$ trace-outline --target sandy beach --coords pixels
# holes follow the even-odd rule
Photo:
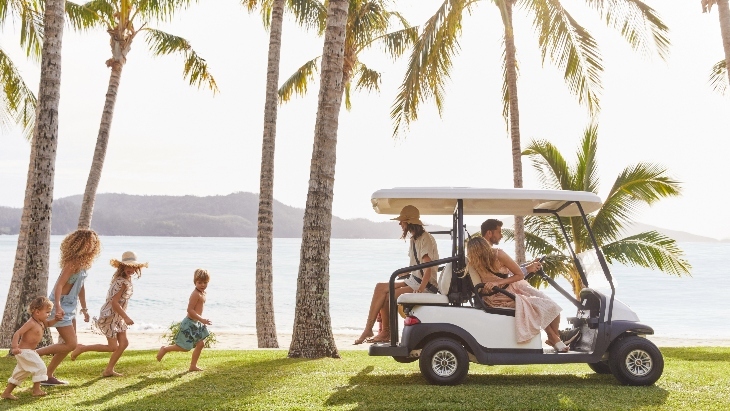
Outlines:
[[[223,332],[215,332],[218,342],[213,349],[230,350],[242,350],[257,349],[257,339],[255,334],[251,333]],[[660,347],[720,346],[725,347],[730,346],[730,339],[700,339],[696,338],[690,339],[649,336],[650,340]],[[127,332],[130,344],[129,349],[136,350],[156,349],[167,343],[161,339],[162,332]],[[357,335],[349,334],[335,334],[335,340],[339,350],[367,350],[370,344],[352,345],[353,341],[357,338]],[[106,342],[105,338],[88,331],[79,331],[77,340],[82,344],[101,344]],[[278,334],[279,345],[280,349],[288,349],[291,339],[291,334]]]

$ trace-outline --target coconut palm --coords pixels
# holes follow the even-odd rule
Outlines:
[[[722,40],[724,52],[724,59],[714,65],[710,77],[710,81],[714,89],[722,94],[725,94],[730,78],[730,74],[727,69],[730,65],[730,4],[729,0],[701,0],[703,12],[709,13],[714,5],[717,5]]]
[[[51,225],[51,209],[53,197],[55,160],[58,138],[58,111],[60,96],[61,64],[61,51],[64,22],[64,0],[46,0],[43,18],[44,36],[41,57],[41,67],[38,97],[37,114],[33,137],[34,163],[32,167],[32,178],[28,179],[26,192],[31,191],[29,220],[27,239],[27,250],[25,254],[25,274],[22,278],[22,291],[17,305],[24,310],[32,299],[40,295],[45,295],[48,281]],[[22,322],[24,317],[19,314],[15,324]]]
[[[512,145],[513,183],[516,188],[522,187],[521,143],[517,86],[517,70],[516,49],[514,41],[513,8],[517,4],[531,16],[543,62],[548,59],[563,70],[563,77],[571,93],[577,96],[579,103],[586,105],[591,114],[595,114],[600,108],[600,74],[603,70],[597,42],[571,15],[558,0],[491,0],[500,13],[504,31],[503,70],[503,114],[508,125]],[[458,39],[461,33],[462,19],[465,12],[473,14],[477,0],[445,0],[434,15],[428,19],[412,52],[407,70],[391,113],[394,124],[394,136],[398,134],[417,118],[420,103],[432,98],[441,114],[443,108],[445,93],[445,82],[449,77],[453,58],[458,51]],[[638,0],[613,0],[607,1],[585,0],[586,4],[597,11],[608,25],[619,30],[633,49],[645,52],[654,48],[663,59],[666,55],[669,44],[667,35],[668,29],[654,10]],[[518,261],[524,261],[524,244],[522,218],[515,216],[515,255]]]
[[[339,357],[332,332],[329,310],[329,260],[332,214],[332,206],[339,111],[341,107],[344,86],[343,79],[344,54],[348,19],[348,0],[329,0],[322,60],[320,83],[308,193],[304,215],[293,332],[288,356],[308,358]]]
[[[26,256],[28,248],[28,232],[31,215],[31,202],[33,194],[36,154],[36,144],[31,144],[30,158],[24,202],[13,270],[0,329],[0,346],[9,346],[12,335],[25,321],[27,312],[25,308],[33,295],[32,290],[45,290],[46,283],[35,284],[42,279],[36,279],[28,283],[25,278]],[[5,22],[9,15],[20,19],[20,38],[27,55],[34,60],[41,58],[43,31],[42,3],[33,1],[0,0],[0,22]],[[19,76],[3,74],[3,80],[6,102],[14,102],[19,109],[16,113],[26,133],[33,130],[35,123],[36,98],[27,87]],[[74,3],[66,1],[65,8],[66,19],[75,30],[83,30],[92,26],[96,19],[96,15]],[[8,69],[10,73],[17,73],[10,60],[6,59],[3,64],[3,70]],[[46,333],[46,339],[42,342],[43,346],[51,342],[50,333]],[[30,290],[23,289],[26,284]]]
[[[349,111],[352,105],[351,100],[351,92],[358,90],[379,91],[382,74],[361,61],[359,56],[361,52],[377,44],[381,45],[384,51],[394,59],[399,57],[416,41],[417,33],[417,27],[411,27],[405,19],[397,12],[388,10],[389,2],[385,0],[349,0],[349,9],[346,33],[343,70],[344,96],[345,106]],[[305,95],[317,69],[318,63],[321,56],[317,56],[301,65],[282,85],[279,90],[279,96],[283,102],[289,101],[294,95]],[[394,20],[403,27],[398,30],[390,31]]]
[[[266,88],[260,181],[257,239],[256,282],[256,318],[257,340],[259,348],[278,348],[273,305],[273,268],[272,260],[273,238],[273,191],[274,161],[278,99],[277,93],[279,74],[282,29],[285,0],[242,0],[250,13],[260,6],[265,26],[269,28],[270,33]],[[316,0],[289,0],[289,5],[298,21],[305,26],[319,26],[318,22],[323,22],[326,11],[321,3]]]
[[[633,217],[642,205],[651,205],[664,198],[680,196],[680,183],[669,177],[666,169],[657,164],[639,163],[625,168],[616,178],[600,209],[588,218],[591,229],[608,263],[618,263],[660,270],[673,275],[689,274],[691,267],[675,240],[655,231],[650,231],[624,237],[625,230],[634,223]],[[577,162],[571,166],[556,147],[544,140],[532,141],[523,153],[529,158],[544,187],[550,189],[585,191],[598,193],[599,187],[597,155],[598,130],[596,125],[590,125],[585,131],[577,155]],[[563,237],[561,227],[555,218],[530,216],[525,219],[527,250],[534,255],[550,255],[545,272],[551,276],[564,275],[568,280],[577,296],[584,285],[572,262],[572,257]],[[562,221],[577,253],[593,248],[581,217],[562,217]],[[513,232],[505,229],[505,238],[514,238]]]
[[[216,93],[218,88],[205,60],[199,56],[186,39],[150,27],[150,23],[170,21],[176,12],[188,6],[192,0],[92,0],[83,6],[97,13],[100,24],[104,26],[110,37],[111,57],[105,63],[111,70],[110,77],[93,159],[81,207],[78,228],[87,230],[90,226],[96,193],[100,179],[107,148],[117,94],[123,68],[135,37],[144,32],[146,42],[154,56],[177,54],[183,56],[183,76],[190,84],[200,88],[204,86]]]

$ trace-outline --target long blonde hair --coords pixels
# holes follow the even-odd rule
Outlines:
[[[98,236],[95,231],[88,229],[78,229],[65,237],[60,246],[60,256],[59,260],[61,269],[68,264],[77,264],[77,269],[89,269],[94,261],[101,252],[101,244]]]
[[[468,269],[472,269],[478,273],[483,273],[485,269],[494,272],[498,271],[496,268],[497,253],[483,237],[474,237],[467,242]]]

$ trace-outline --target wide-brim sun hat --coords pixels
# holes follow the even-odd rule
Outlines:
[[[137,257],[135,253],[131,251],[127,251],[122,254],[122,261],[115,259],[110,260],[111,266],[117,268],[122,265],[135,268],[148,267],[148,263],[142,262],[137,261]]]
[[[408,224],[415,224],[423,226],[424,225],[420,218],[420,211],[416,207],[411,205],[406,205],[401,211],[399,216],[390,220],[397,220],[402,222],[406,222]]]

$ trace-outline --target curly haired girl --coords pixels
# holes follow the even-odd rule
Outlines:
[[[89,317],[85,297],[84,282],[87,276],[87,271],[98,256],[101,250],[101,245],[98,235],[91,229],[79,229],[66,236],[61,244],[60,262],[61,272],[50,294],[49,298],[55,305],[50,315],[57,321],[53,326],[57,328],[59,339],[57,343],[36,350],[39,355],[54,355],[47,368],[48,380],[44,381],[41,385],[63,385],[67,383],[55,378],[55,370],[67,355],[75,349],[77,344],[75,319],[77,304],[81,303],[81,311],[84,315],[84,321],[88,323]]]

